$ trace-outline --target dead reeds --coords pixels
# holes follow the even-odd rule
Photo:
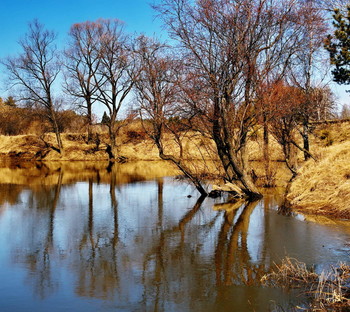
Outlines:
[[[262,284],[266,286],[282,287],[287,288],[299,288],[303,294],[306,294],[310,299],[310,306],[305,308],[297,307],[299,310],[310,311],[350,311],[350,266],[344,263],[340,263],[337,267],[331,266],[330,271],[323,271],[318,275],[312,268],[308,268],[306,264],[292,258],[286,257],[280,265],[276,265],[272,272],[263,276],[261,280]]]

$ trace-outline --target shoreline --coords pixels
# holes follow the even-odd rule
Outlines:
[[[319,161],[310,160],[302,165],[298,172],[297,178],[293,181],[287,197],[291,205],[292,211],[308,216],[324,216],[333,218],[350,220],[350,168],[347,164],[350,157],[350,140],[327,147],[317,149]],[[1,161],[17,167],[26,164],[35,164],[58,169],[63,163],[66,167],[73,166],[88,167],[90,163],[93,168],[104,166],[104,171],[108,166],[109,162],[108,155],[105,150],[105,144],[101,143],[98,148],[93,144],[87,144],[83,139],[83,134],[63,134],[65,149],[61,154],[44,144],[44,141],[35,135],[5,136],[0,135],[0,157]],[[166,163],[160,160],[157,149],[149,139],[120,142],[119,155],[126,157],[126,165],[135,162]],[[279,149],[274,149],[271,156],[276,176],[277,187],[286,187],[291,175],[281,159]],[[261,187],[264,168],[259,143],[254,142],[249,152],[249,160],[258,178],[258,187]],[[219,173],[215,160],[211,159],[210,167],[203,166],[199,169],[201,173],[205,173],[213,177]],[[188,156],[192,161],[200,160],[200,153],[195,145],[191,147],[192,142],[187,142]],[[179,176],[179,171],[167,163],[166,167],[170,168],[171,173]],[[50,145],[54,143],[54,135],[48,134],[46,138]],[[336,170],[328,170],[331,163]],[[218,182],[211,181],[213,185]],[[116,160],[114,164],[120,164]],[[81,162],[87,165],[81,166]]]

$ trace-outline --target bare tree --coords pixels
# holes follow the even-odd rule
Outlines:
[[[333,13],[335,9],[337,9],[346,10],[347,4],[348,6],[348,1],[346,0],[305,0],[306,4],[308,2],[314,2],[314,4],[318,6],[321,10],[323,10],[327,12],[331,12]]]
[[[254,1],[204,0],[198,1],[194,4],[187,0],[163,0],[160,6],[156,7],[167,26],[173,38],[179,41],[183,54],[186,58],[188,66],[199,83],[192,92],[201,92],[203,96],[196,96],[197,100],[192,102],[194,108],[205,120],[204,124],[211,124],[211,135],[215,142],[218,154],[226,173],[225,179],[229,181],[235,181],[249,197],[261,196],[249,175],[249,168],[245,151],[248,138],[256,121],[254,109],[254,103],[256,96],[256,88],[260,78],[259,72],[269,60],[266,56],[266,52],[275,48],[275,53],[281,57],[285,56],[280,51],[289,42],[284,38],[289,29],[289,25],[293,20],[293,1],[274,1],[258,0]]]
[[[320,88],[312,88],[311,97],[312,95],[312,101],[314,104],[314,109],[312,115],[312,119],[318,121],[324,120],[328,120],[334,118],[336,115],[336,113],[335,96],[329,86],[324,86]]]
[[[6,68],[9,75],[9,79],[10,87],[18,87],[20,94],[20,100],[38,105],[43,108],[46,118],[49,120],[57,139],[58,151],[61,152],[63,147],[57,120],[57,103],[54,94],[54,84],[60,71],[60,64],[57,55],[57,51],[55,43],[56,35],[53,31],[46,30],[43,25],[36,20],[29,24],[29,29],[24,38],[19,41],[22,51],[17,57],[9,57],[2,62]]]
[[[139,71],[135,81],[136,96],[138,101],[141,118],[146,119],[143,124],[146,131],[157,147],[159,152],[159,157],[164,160],[169,161],[176,165],[193,184],[202,195],[208,195],[200,180],[185,163],[183,155],[184,150],[182,140],[184,131],[178,131],[171,118],[183,118],[189,116],[184,116],[179,98],[180,91],[179,82],[182,65],[172,56],[166,52],[166,46],[154,39],[151,39],[141,35],[136,41],[135,54],[138,63]],[[173,150],[166,149],[164,142],[164,138],[165,134],[172,137],[178,148],[177,152]]]
[[[87,123],[88,127],[88,141],[92,140],[91,126],[93,122],[92,106],[97,99],[98,83],[95,77],[101,61],[99,47],[100,49],[99,36],[100,28],[102,27],[100,23],[87,21],[87,22],[72,25],[69,34],[70,39],[69,46],[65,51],[65,69],[64,73],[65,79],[65,88],[66,92],[79,100],[79,107],[83,108],[86,112]]]
[[[99,26],[98,41],[99,39],[99,49],[100,65],[95,75],[95,83],[98,90],[98,101],[102,103],[107,110],[108,117],[106,123],[109,130],[110,146],[108,147],[110,158],[115,159],[117,151],[116,140],[117,133],[120,127],[117,122],[117,118],[121,108],[132,88],[134,71],[135,67],[130,48],[128,43],[128,39],[125,35],[122,22],[118,20],[107,20],[101,19],[96,22]]]
[[[323,48],[323,42],[327,32],[326,18],[324,12],[315,1],[307,1],[303,3],[298,11],[299,18],[295,23],[300,24],[302,31],[300,35],[300,45],[298,50],[295,54],[289,70],[289,75],[291,83],[301,89],[305,94],[305,100],[299,108],[299,121],[302,126],[300,133],[302,137],[303,141],[304,156],[305,160],[310,159],[310,147],[309,136],[311,132],[310,122],[313,114],[317,109],[317,104],[315,94],[315,90],[326,87],[324,81],[328,71],[328,59]]]
[[[343,119],[349,119],[350,117],[350,105],[346,104],[343,104],[342,107],[342,109],[340,113],[340,118]]]

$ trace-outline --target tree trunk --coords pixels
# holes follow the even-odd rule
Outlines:
[[[56,129],[55,132],[56,138],[58,145],[58,146],[60,153],[63,151],[63,145],[61,137],[59,130]]]
[[[310,157],[310,153],[309,136],[309,127],[308,122],[306,119],[303,124],[303,131],[302,135],[303,139],[303,147],[305,151],[304,152],[304,157],[305,161],[309,159]]]
[[[297,166],[296,168],[297,155],[294,146],[292,146],[290,142],[285,141],[285,144],[283,144],[283,150],[285,157],[285,161],[288,168],[291,172],[293,176],[293,177],[297,175]]]
[[[55,134],[57,143],[58,145],[59,153],[62,153],[63,149],[63,144],[62,142],[60,133],[58,124],[57,123],[56,114],[53,110],[53,108],[51,108],[50,111],[50,116],[51,122],[54,129]]]
[[[113,124],[115,123],[112,120],[108,125],[108,127],[110,143],[107,147],[106,152],[108,153],[110,161],[114,161],[115,160],[117,156],[116,145],[116,138]]]
[[[237,156],[235,155],[232,147],[228,140],[224,141],[221,135],[221,128],[218,120],[215,120],[213,124],[213,137],[217,148],[218,154],[226,174],[226,179],[230,182],[234,182],[238,183],[242,190],[250,199],[257,198],[263,197],[253,182],[250,176],[247,172],[247,170],[238,160]]]
[[[90,143],[93,141],[92,126],[92,111],[91,106],[92,106],[90,102],[87,102],[87,123],[88,121],[87,128],[87,142]]]
[[[275,186],[274,175],[274,174],[271,168],[270,158],[269,149],[269,133],[266,115],[264,113],[263,115],[263,157],[264,161],[265,177],[265,186],[267,187],[271,187]]]

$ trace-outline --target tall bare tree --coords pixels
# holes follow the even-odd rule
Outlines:
[[[108,112],[107,124],[109,131],[110,143],[109,150],[111,159],[115,158],[117,153],[116,146],[116,138],[119,127],[117,123],[117,118],[121,108],[132,88],[135,65],[132,56],[131,50],[129,46],[128,39],[124,31],[122,22],[118,20],[107,20],[101,19],[95,22],[99,24],[98,30],[99,50],[100,64],[95,76],[95,81],[98,92],[98,101],[104,105]]]
[[[46,117],[50,122],[57,139],[58,149],[61,152],[63,148],[57,117],[57,106],[58,102],[55,97],[54,83],[56,82],[60,70],[60,66],[57,49],[55,44],[56,34],[52,31],[46,30],[42,24],[41,25],[37,19],[29,24],[29,30],[19,42],[22,50],[17,57],[9,57],[2,62],[7,70],[9,77],[10,87],[17,87],[20,94],[20,100],[26,102],[38,105],[43,108]]]
[[[67,93],[79,99],[78,100],[79,107],[83,108],[86,112],[88,135],[88,141],[90,141],[92,137],[91,128],[93,121],[92,106],[95,102],[97,100],[98,82],[95,77],[100,65],[100,47],[99,36],[100,28],[102,27],[100,23],[87,21],[87,22],[72,25],[69,34],[70,39],[69,46],[65,51],[65,69],[64,73],[65,79],[65,89]]]
[[[202,96],[196,96],[197,100],[192,102],[193,107],[211,128],[211,135],[215,142],[218,154],[226,173],[225,179],[229,181],[235,181],[250,198],[261,195],[251,179],[245,151],[248,137],[256,120],[254,109],[254,104],[256,96],[256,88],[260,78],[259,72],[268,60],[265,52],[274,49],[281,58],[285,56],[281,51],[288,42],[285,37],[295,16],[293,9],[294,1],[245,0],[241,1],[223,0],[201,0],[194,3],[187,0],[163,0],[160,5],[156,7],[168,28],[171,36],[179,42],[187,64],[198,82],[192,92],[202,93]]]

